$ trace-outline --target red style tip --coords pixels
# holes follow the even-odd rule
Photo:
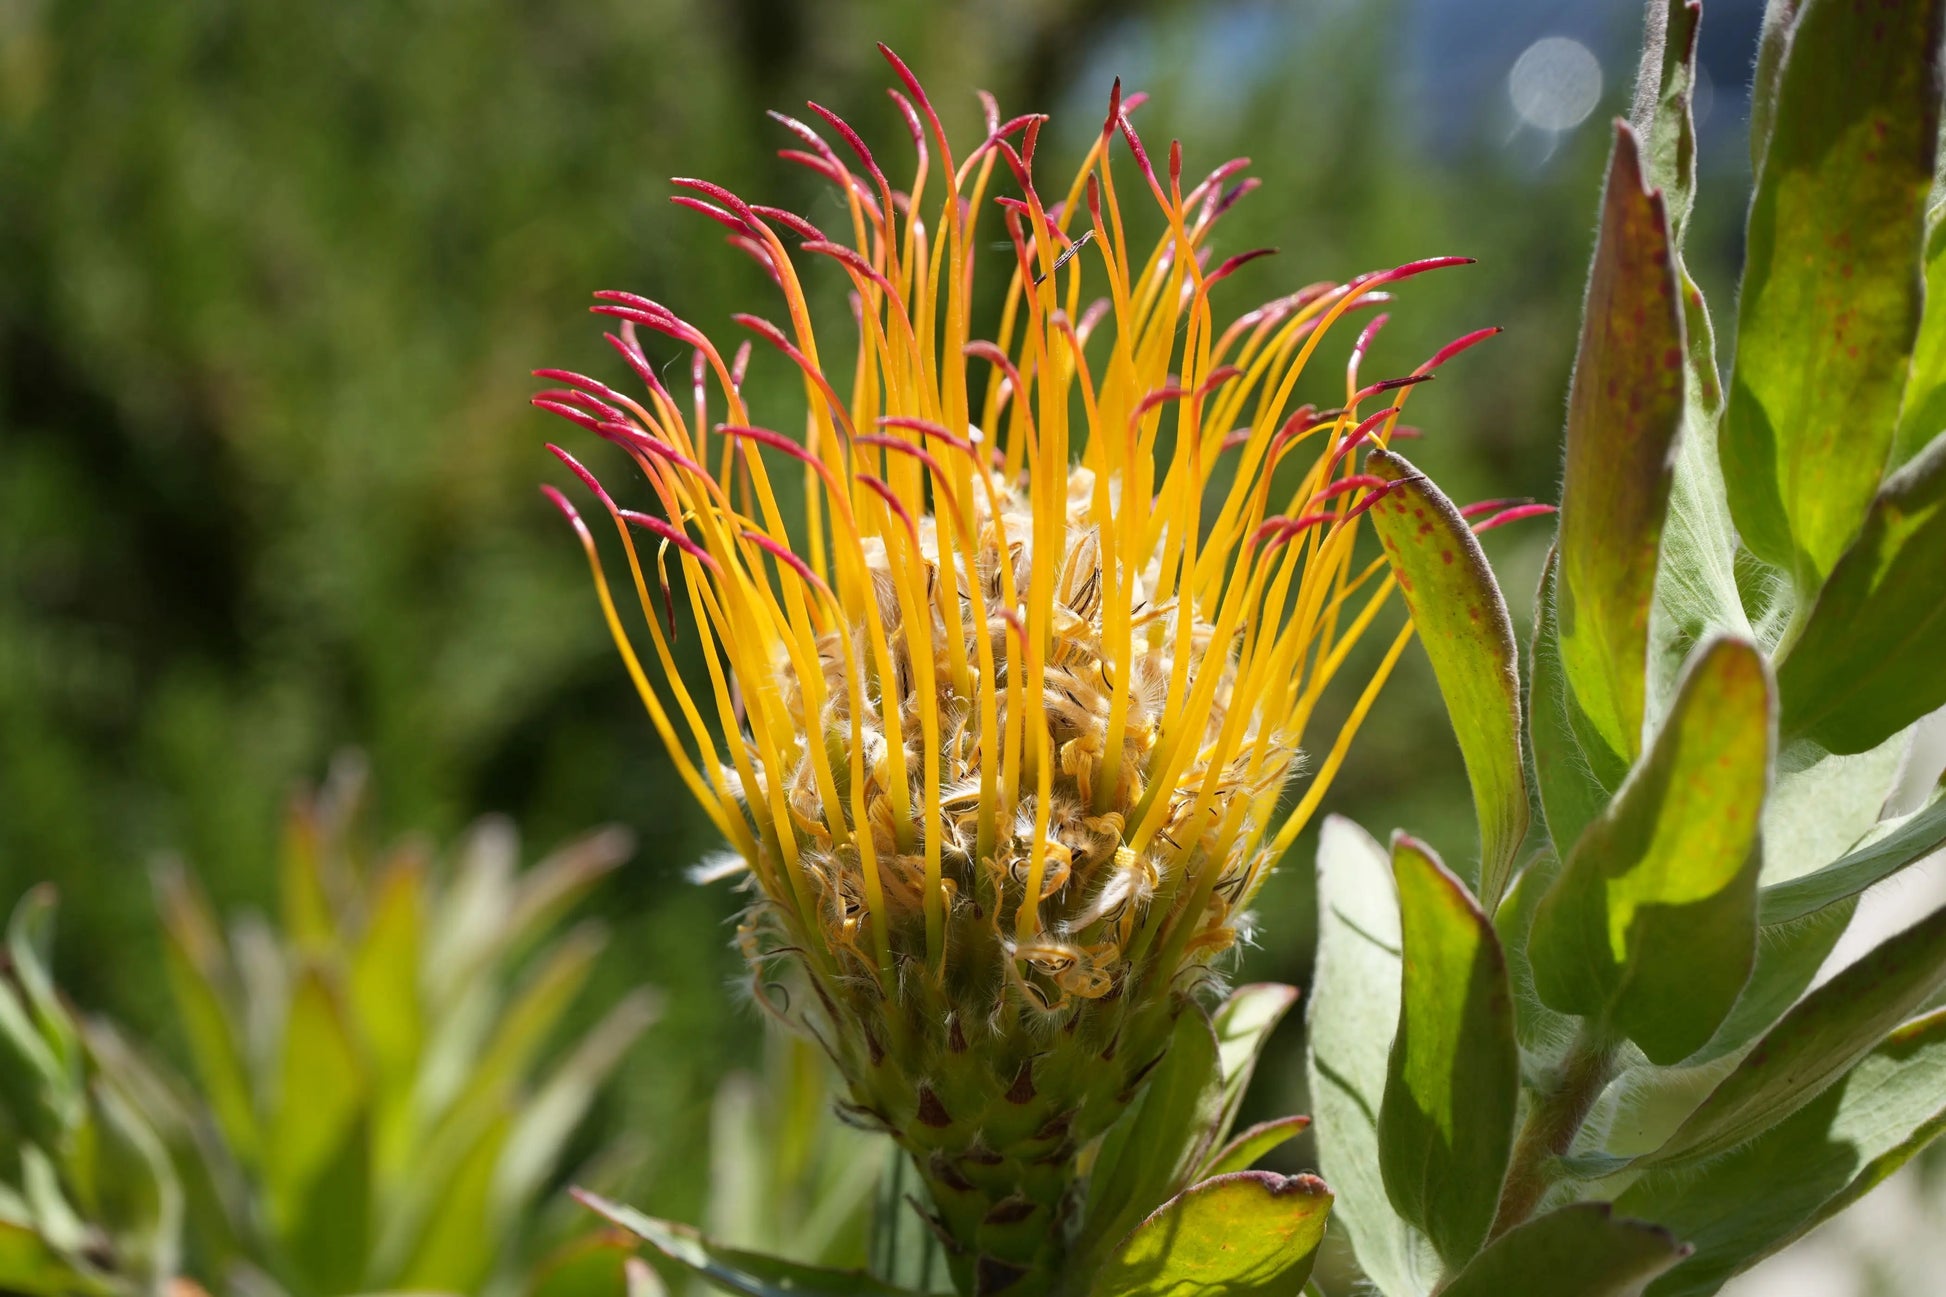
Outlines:
[[[589,538],[584,523],[577,511],[560,490],[550,484],[542,484],[540,489],[544,497],[560,511],[584,538]]]
[[[1474,525],[1473,530],[1478,534],[1511,523],[1534,517],[1552,514],[1558,511],[1556,506],[1544,504],[1527,504],[1508,509]]]
[[[1501,326],[1492,326],[1470,332],[1442,347],[1417,369],[1414,373],[1427,373],[1437,368],[1453,357],[1504,331]]]
[[[1279,249],[1273,248],[1260,248],[1235,255],[1222,262],[1206,281],[1204,286],[1206,291],[1220,281],[1250,262],[1266,256],[1275,255]]]
[[[620,510],[618,516],[629,524],[650,532],[702,563],[718,575],[722,576],[722,568],[711,555],[682,531],[661,519],[634,510]]]
[[[790,568],[808,584],[819,590],[830,600],[835,601],[826,583],[814,573],[805,561],[790,550],[763,533],[749,528],[744,528],[738,533],[742,539],[756,545]]]

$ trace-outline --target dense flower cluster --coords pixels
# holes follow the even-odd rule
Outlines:
[[[1410,377],[1362,385],[1358,368],[1382,315],[1357,337],[1339,409],[1294,405],[1294,386],[1331,326],[1388,298],[1384,286],[1460,259],[1446,258],[1297,290],[1216,328],[1211,292],[1259,252],[1210,264],[1211,230],[1254,183],[1239,158],[1184,191],[1179,146],[1154,168],[1117,87],[1102,131],[1058,203],[1045,202],[1032,177],[1041,115],[1004,119],[987,97],[985,139],[957,158],[918,82],[888,51],[918,162],[906,191],[894,190],[860,137],[831,111],[810,105],[850,160],[809,124],[778,116],[807,148],[783,153],[834,184],[849,216],[849,241],[701,180],[680,180],[676,202],[721,222],[783,291],[787,326],[740,314],[735,321],[801,370],[807,399],[801,436],[756,426],[739,393],[750,344],[728,360],[703,333],[651,299],[608,291],[593,309],[621,322],[609,339],[647,389],[640,400],[565,370],[535,403],[620,445],[650,482],[661,516],[623,509],[565,452],[619,529],[661,679],[652,682],[617,614],[592,538],[574,512],[618,646],[679,771],[755,881],[746,948],[760,970],[787,956],[803,983],[789,1011],[823,1040],[848,1080],[852,1116],[893,1132],[915,1156],[968,1288],[1025,1291],[1064,1245],[1082,1153],[1137,1094],[1200,970],[1235,942],[1266,871],[1306,824],[1408,633],[1402,630],[1293,806],[1284,803],[1317,702],[1394,588],[1382,558],[1354,559],[1360,515],[1386,488],[1355,470],[1359,444],[1386,444],[1413,383],[1489,329],[1459,340]],[[850,277],[858,340],[847,395],[822,358],[799,273],[820,258]],[[971,314],[981,215],[995,211],[1014,255],[994,340],[973,337]],[[1119,134],[1165,224],[1149,251],[1131,247],[1108,159]],[[708,682],[693,692],[681,677],[650,586],[689,605]],[[644,352],[643,332],[669,337],[695,353],[693,402],[685,409]]]

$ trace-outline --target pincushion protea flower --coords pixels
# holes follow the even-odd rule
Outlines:
[[[895,191],[859,134],[829,110],[810,105],[851,159],[805,122],[777,116],[809,149],[782,153],[833,183],[849,217],[848,241],[702,180],[679,179],[675,202],[720,222],[783,291],[789,323],[733,317],[802,372],[807,404],[801,436],[757,426],[739,393],[749,342],[732,358],[668,308],[630,293],[600,292],[594,311],[621,321],[608,339],[647,389],[640,400],[565,370],[535,403],[623,448],[653,487],[661,517],[621,508],[569,453],[554,447],[617,524],[661,676],[654,682],[623,627],[589,531],[559,491],[547,491],[580,532],[616,644],[679,773],[747,869],[757,898],[741,931],[753,966],[792,961],[804,986],[787,1011],[824,1043],[849,1086],[848,1116],[890,1132],[918,1164],[962,1289],[1027,1293],[1054,1286],[1074,1222],[1081,1162],[1161,1060],[1175,1017],[1236,939],[1265,874],[1310,818],[1409,632],[1400,631],[1294,805],[1283,804],[1317,703],[1393,591],[1383,558],[1354,558],[1360,516],[1387,487],[1354,469],[1358,446],[1386,444],[1413,383],[1493,329],[1464,336],[1409,376],[1364,385],[1358,367],[1383,315],[1357,336],[1341,408],[1293,407],[1295,384],[1333,324],[1386,300],[1385,286],[1464,259],[1440,258],[1284,295],[1217,328],[1214,291],[1260,251],[1209,264],[1215,223],[1254,183],[1234,160],[1184,191],[1179,145],[1153,168],[1117,86],[1103,128],[1059,202],[1045,202],[1032,177],[1042,115],[1003,119],[985,96],[986,138],[957,157],[915,76],[887,50],[917,162],[907,191]],[[858,342],[848,384],[826,368],[800,275],[821,258],[850,278]],[[1010,283],[995,339],[975,339],[970,304],[992,207],[1011,245]],[[1166,227],[1153,250],[1131,248],[1108,157],[1119,133]],[[693,402],[666,389],[640,341],[644,329],[694,350]],[[708,684],[692,692],[673,657],[673,567],[699,638]],[[653,579],[630,529],[654,537]],[[801,517],[785,503],[801,477]]]

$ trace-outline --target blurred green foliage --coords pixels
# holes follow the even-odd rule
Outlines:
[[[1456,496],[1551,494],[1607,115],[1621,109],[1640,16],[1630,0],[1581,19],[1612,60],[1602,105],[1582,128],[1544,139],[1509,129],[1503,66],[1552,19],[1533,8],[1474,54],[1495,64],[1477,103],[1413,80],[1450,53],[1413,38],[1436,4],[1107,3],[1102,0],[787,5],[773,0],[420,1],[15,0],[0,6],[0,439],[0,899],[50,877],[65,891],[62,979],[78,999],[150,1028],[166,1021],[141,866],[162,848],[193,858],[220,907],[272,896],[266,853],[284,797],[344,743],[363,745],[385,778],[380,823],[445,835],[484,809],[512,813],[539,842],[606,819],[635,827],[642,850],[601,894],[617,939],[595,975],[591,1005],[645,980],[668,992],[658,1047],[602,1118],[646,1134],[651,1156],[630,1201],[689,1220],[704,1215],[707,1111],[719,1077],[757,1059],[757,1017],[730,993],[732,894],[689,887],[680,871],[713,845],[616,670],[574,547],[532,488],[560,470],[539,449],[550,428],[524,404],[533,365],[615,368],[580,310],[594,287],[640,288],[712,330],[734,309],[773,309],[770,287],[713,225],[667,206],[665,176],[701,173],[814,216],[834,200],[769,154],[788,142],[760,110],[819,97],[888,151],[905,147],[872,40],[899,48],[962,136],[977,124],[973,87],[992,89],[1007,111],[1054,110],[1047,149],[1066,159],[1096,126],[1112,75],[1154,94],[1140,121],[1149,140],[1181,136],[1192,171],[1247,152],[1266,184],[1225,220],[1224,248],[1282,247],[1228,290],[1234,311],[1312,280],[1432,254],[1467,253],[1481,266],[1427,281],[1377,345],[1372,372],[1401,372],[1460,331],[1495,322],[1508,333],[1413,400],[1427,437],[1413,455]],[[1341,775],[1331,803],[1360,818],[1404,823],[1455,857],[1473,841],[1464,777],[1423,657],[1414,650]],[[1312,941],[1308,871],[1293,870],[1263,894],[1267,946],[1246,956],[1248,974],[1306,982]],[[1487,542],[1523,625],[1544,539],[1510,528]],[[1724,279],[1737,249],[1730,225],[1692,231],[1690,262],[1707,288]],[[754,404],[793,409],[797,384],[761,359],[750,377]],[[1267,1067],[1265,1111],[1295,1106],[1294,1040]]]

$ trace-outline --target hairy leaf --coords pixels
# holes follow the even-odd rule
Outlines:
[[[1903,398],[1898,431],[1893,444],[1892,463],[1895,467],[1909,461],[1946,430],[1946,223],[1939,208],[1933,209],[1926,246],[1925,304]]]
[[[1442,1297],[1510,1297],[1514,1294],[1546,1294],[1550,1297],[1636,1297],[1647,1283],[1682,1259],[1687,1250],[1664,1229],[1643,1222],[1615,1217],[1606,1203],[1575,1203],[1525,1222],[1495,1240],[1442,1290]]]
[[[1242,1172],[1203,1181],[1168,1201],[1131,1233],[1093,1280],[1090,1297],[1197,1297],[1218,1292],[1230,1297],[1297,1297],[1308,1280],[1333,1199],[1322,1181],[1309,1175],[1286,1178],[1262,1172]]]
[[[1322,826],[1318,854],[1318,945],[1308,1017],[1308,1070],[1321,1172],[1336,1196],[1334,1219],[1349,1234],[1361,1268],[1388,1297],[1425,1297],[1440,1275],[1430,1244],[1393,1209],[1379,1172],[1378,1115],[1386,1084],[1390,1046],[1399,1015],[1401,975],[1399,913],[1386,852],[1352,821],[1333,815]]]
[[[1547,830],[1558,852],[1564,854],[1602,810],[1626,776],[1628,766],[1606,743],[1581,709],[1566,678],[1559,655],[1557,618],[1558,546],[1548,554],[1537,595],[1527,716],[1535,780]]]
[[[1517,649],[1505,602],[1471,528],[1448,499],[1405,459],[1383,450],[1373,450],[1364,462],[1367,472],[1400,486],[1371,510],[1374,523],[1413,616],[1453,722],[1471,784],[1481,836],[1482,862],[1478,893],[1488,910],[1495,908],[1509,880],[1530,816],[1521,751]]]
[[[1266,1155],[1304,1132],[1311,1124],[1310,1117],[1301,1115],[1281,1118],[1253,1125],[1237,1135],[1213,1155],[1197,1173],[1198,1180],[1248,1170]]]
[[[1730,1277],[1809,1230],[1877,1185],[1946,1125],[1946,1013],[1939,1010],[1894,1032],[1837,1083],[1785,1121],[1724,1156],[1698,1166],[1672,1167],[1647,1173],[1616,1199],[1616,1211],[1657,1220],[1695,1248],[1692,1256],[1649,1289],[1649,1297],[1707,1297]]]
[[[1920,313],[1923,207],[1932,182],[1940,95],[1937,70],[1943,0],[1888,0],[1867,9],[1844,0],[1806,0],[1776,82],[1775,111],[1750,213],[1736,359],[1720,446],[1732,510],[1745,544],[1760,557],[1794,574],[1800,592],[1815,591],[1858,530],[1888,461]]]
[[[1692,1162],[1725,1152],[1788,1116],[1814,1098],[1876,1044],[1893,1027],[1919,1009],[1946,980],[1946,910],[1941,910],[1888,940],[1836,975],[1789,1012],[1650,1160],[1655,1163]]]
[[[1837,754],[1867,752],[1946,701],[1946,599],[1941,598],[1940,575],[1946,571],[1946,440],[1937,440],[1883,484],[1855,543],[1837,563],[1778,670],[1785,735],[1810,737]]]
[[[1605,1020],[1638,1044],[1653,1062],[1671,1064],[1704,1044],[1726,1016],[1751,970],[1756,940],[1757,825],[1769,783],[1773,725],[1768,670],[1760,653],[1748,642],[1722,637],[1700,650],[1685,678],[1670,717],[1607,811],[1580,838],[1536,915],[1530,951],[1540,998],[1555,1009]]]
[[[1561,662],[1575,697],[1608,748],[1630,761],[1640,751],[1649,619],[1660,539],[1670,491],[1672,446],[1683,419],[1684,325],[1676,262],[1661,195],[1645,189],[1633,131],[1618,123],[1569,403],[1555,607]]]
[[[1760,895],[1759,921],[1767,926],[1791,922],[1858,895],[1870,887],[1946,846],[1946,799],[1940,799],[1900,821],[1887,835],[1870,840],[1822,869],[1764,889]]]
[[[1391,1200],[1402,1216],[1423,1230],[1449,1265],[1457,1267],[1477,1251],[1492,1221],[1497,1188],[1506,1172],[1519,1093],[1519,1056],[1505,961],[1490,921],[1459,880],[1422,844],[1400,833],[1393,840],[1392,861],[1401,907],[1402,965],[1401,1007],[1379,1119],[1380,1169]]]

